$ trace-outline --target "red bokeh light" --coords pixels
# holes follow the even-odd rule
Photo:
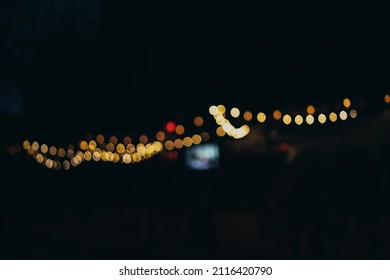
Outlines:
[[[280,150],[278,151],[287,152],[289,148],[289,145],[288,144],[283,142],[284,143],[279,144],[278,149]]]
[[[175,131],[176,125],[174,122],[171,121],[167,123],[165,127],[167,132],[172,133]]]
[[[173,152],[169,152],[168,157],[169,160],[177,160],[178,156],[178,155],[177,151],[171,151]]]

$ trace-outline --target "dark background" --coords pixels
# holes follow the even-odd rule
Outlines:
[[[273,1],[234,2],[140,1],[72,0],[1,1],[0,87],[1,147],[19,144],[26,138],[54,145],[76,144],[86,133],[137,137],[142,134],[153,135],[169,120],[190,125],[194,116],[203,115],[212,142],[220,144],[220,169],[196,173],[184,168],[184,150],[180,150],[178,161],[167,161],[162,155],[131,166],[90,162],[68,172],[48,170],[23,153],[16,156],[1,153],[1,215],[0,256],[5,259],[82,259],[181,258],[354,259],[387,259],[390,246],[389,179],[389,111],[382,99],[389,90],[389,17],[384,5],[361,3]],[[251,121],[252,132],[248,138],[236,141],[214,135],[216,126],[208,112],[209,105],[236,106],[243,110],[272,112],[277,107],[284,112],[303,111],[308,104],[314,104],[325,110],[338,109],[344,97],[349,97],[359,114],[357,119],[322,126],[286,127],[271,120],[264,125]],[[280,143],[287,143],[296,154],[290,160],[291,154],[278,148]]]

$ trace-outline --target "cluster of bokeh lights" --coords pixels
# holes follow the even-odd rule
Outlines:
[[[85,162],[93,161],[97,162],[101,161],[105,162],[131,164],[140,162],[151,158],[165,149],[169,153],[186,148],[209,141],[211,135],[205,131],[185,135],[186,130],[183,124],[177,124],[173,121],[169,121],[165,125],[163,130],[158,131],[152,142],[146,134],[140,136],[136,145],[130,136],[125,136],[120,142],[117,136],[112,136],[107,139],[100,133],[95,138],[90,134],[84,139],[79,141],[77,148],[73,145],[62,147],[51,146],[37,141],[24,140],[22,145],[6,147],[6,152],[13,155],[17,154],[24,150],[38,163],[50,169],[61,170],[68,170],[72,167],[76,167]],[[316,121],[320,124],[324,124],[328,121],[334,123],[339,120],[345,121],[349,118],[354,119],[359,115],[356,109],[351,108],[353,102],[348,98],[343,98],[342,103],[342,108],[337,111],[322,112],[313,105],[308,105],[302,114],[284,114],[277,108],[267,115],[264,111],[256,114],[257,121],[262,124],[269,120],[277,122],[281,121],[284,125],[288,126],[294,123],[299,126],[304,124],[313,125]],[[250,133],[250,127],[246,123],[236,128],[227,117],[227,108],[222,104],[209,106],[209,112],[214,118],[217,127],[215,132],[220,137],[227,135],[235,139],[242,139]],[[253,121],[253,112],[245,111],[242,115],[239,108],[233,107],[229,112],[233,120],[241,116],[245,122]],[[204,119],[200,116],[196,116],[193,120],[193,124],[199,129],[204,125]],[[385,103],[390,105],[390,94],[385,94],[384,99]],[[176,155],[168,154],[168,158],[176,157]]]

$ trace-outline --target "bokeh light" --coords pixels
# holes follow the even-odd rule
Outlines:
[[[55,156],[57,153],[57,148],[55,146],[51,146],[49,150],[50,155]]]
[[[285,116],[284,114],[283,121],[285,125],[289,125],[292,121],[292,119],[290,115],[286,114]]]
[[[174,144],[175,148],[177,149],[181,149],[183,146],[184,145],[182,140],[180,139],[175,139]]]
[[[34,141],[31,146],[34,151],[38,151],[39,147],[39,146],[38,142]]]
[[[116,149],[119,154],[120,153],[124,153],[125,149],[125,148],[124,144],[120,143],[116,146]]]
[[[218,128],[217,126],[216,133],[219,137],[223,137],[226,133],[222,127],[220,125]]]
[[[185,129],[183,125],[177,125],[175,129],[176,134],[179,135],[183,135],[185,131]]]
[[[353,108],[350,112],[350,116],[353,120],[354,119],[357,117],[357,111],[354,109]]]
[[[41,152],[45,154],[48,152],[48,146],[46,144],[42,144],[40,148]]]
[[[169,151],[174,149],[174,144],[172,140],[169,140],[165,142],[165,148]]]
[[[226,109],[224,105],[218,105],[217,108],[220,113],[223,114],[226,112]]]
[[[333,112],[331,114],[330,112],[329,118],[331,122],[336,122],[338,118],[337,114]]]
[[[313,115],[315,112],[315,107],[312,105],[308,105],[306,110],[309,115]]]
[[[257,119],[260,123],[264,123],[266,120],[266,114],[262,112],[261,112],[257,114]]]
[[[210,140],[210,134],[207,132],[202,132],[200,135],[202,139],[202,141],[206,142]]]
[[[158,131],[156,134],[156,139],[159,141],[163,141],[165,138],[165,133],[162,131]]]
[[[166,131],[170,133],[173,133],[174,132],[176,128],[176,124],[173,122],[171,121],[167,123],[165,127]]]
[[[109,142],[113,144],[114,146],[117,145],[118,141],[118,138],[115,136],[111,136],[109,140]]]
[[[314,123],[315,119],[313,116],[314,115],[307,115],[306,118],[306,123],[310,125],[312,125]]]
[[[139,142],[143,144],[146,144],[148,141],[148,137],[145,135],[141,135],[139,138]]]
[[[202,117],[200,116],[198,116],[194,118],[194,125],[198,127],[202,126],[204,123],[204,121]]]
[[[209,113],[212,115],[216,115],[218,113],[218,109],[217,106],[213,105],[209,107]]]
[[[386,94],[384,98],[385,103],[390,104],[390,95],[388,94]]]
[[[295,119],[295,123],[298,125],[301,125],[303,122],[304,121],[302,116],[301,115],[297,115],[296,117],[295,115],[294,121]]]
[[[351,104],[351,102],[349,98],[344,98],[343,103],[344,107],[346,108],[350,108]]]
[[[132,143],[132,138],[129,136],[125,136],[123,140],[123,144],[126,146],[131,143]]]
[[[252,113],[249,111],[245,111],[243,116],[245,121],[251,121],[253,117]]]
[[[192,138],[193,144],[197,145],[201,143],[202,139],[202,137],[200,135],[196,134],[192,136]]]
[[[345,121],[346,120],[348,116],[347,111],[346,113],[343,109],[343,111],[341,111],[339,115],[341,120]]]
[[[98,134],[96,137],[96,142],[100,144],[103,144],[105,139],[103,135],[102,134]]]
[[[273,116],[275,120],[280,120],[282,118],[282,114],[280,110],[276,110],[273,112]]]
[[[231,109],[230,112],[231,116],[234,118],[235,118],[239,117],[240,113],[240,110],[237,108],[235,107]]]
[[[193,143],[193,141],[191,137],[186,137],[183,139],[183,143],[185,147],[190,147]]]
[[[326,114],[321,113],[318,117],[318,121],[322,124],[324,124],[325,123],[327,119],[325,115]]]

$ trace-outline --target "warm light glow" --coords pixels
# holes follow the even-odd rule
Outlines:
[[[324,114],[320,114],[318,117],[318,121],[322,124],[324,124],[325,123],[327,118],[326,117]]]
[[[170,133],[173,133],[174,132],[176,128],[176,124],[173,122],[168,122],[165,127],[166,131]]]
[[[87,142],[83,140],[84,141],[81,141],[79,145],[80,149],[84,150],[84,151],[88,149],[89,146]]]
[[[38,154],[36,157],[36,161],[39,163],[42,163],[44,159],[42,154]]]
[[[67,152],[67,156],[69,159],[73,157],[74,155],[74,151],[72,149],[68,149]]]
[[[295,123],[298,125],[301,125],[303,122],[304,121],[302,116],[301,115],[297,115],[296,117],[295,115],[294,121],[295,119]]]
[[[125,149],[125,148],[124,144],[120,143],[116,146],[116,149],[119,154],[120,153],[124,153]]]
[[[231,132],[234,128],[229,122],[226,122],[222,127],[223,130],[227,133]]]
[[[30,146],[30,142],[28,140],[24,140],[26,141],[23,141],[23,147],[26,151]]]
[[[115,147],[113,143],[108,143],[106,146],[107,151],[112,152],[115,150]]]
[[[220,113],[223,114],[226,112],[226,109],[224,105],[218,105],[217,108]]]
[[[315,107],[312,105],[308,105],[306,110],[309,115],[313,115],[315,112]]]
[[[95,161],[99,161],[101,157],[100,153],[96,151],[94,152],[93,153],[93,160]]]
[[[156,139],[160,141],[163,141],[165,138],[165,133],[162,131],[160,131],[156,133]]]
[[[216,118],[216,122],[218,125],[222,125],[226,120],[222,115],[218,115]]]
[[[216,134],[220,137],[223,137],[226,133],[223,129],[223,128],[219,126],[216,130]]]
[[[257,119],[260,123],[264,123],[266,121],[266,117],[265,113],[262,112],[258,113],[257,118]]]
[[[118,163],[120,161],[120,157],[118,153],[115,152],[113,155],[113,159],[111,160],[115,163]]]
[[[192,136],[192,138],[193,144],[197,145],[201,143],[202,139],[202,137],[200,135],[196,134]]]
[[[69,170],[70,169],[70,165],[69,161],[65,160],[62,164],[63,165],[63,169],[65,170]]]
[[[86,161],[90,161],[92,159],[92,155],[90,151],[86,151],[84,154],[84,158]]]
[[[58,152],[58,156],[62,158],[66,155],[66,152],[64,148],[59,148],[57,154]]]
[[[349,108],[351,106],[351,102],[349,98],[345,98],[343,101],[343,104],[345,108]]]
[[[57,152],[57,151],[56,147],[52,146],[51,146],[49,150],[49,153],[53,156],[55,156]]]
[[[132,140],[130,136],[126,136],[125,138],[124,136],[123,143],[125,146],[126,146],[131,143],[132,143]]]
[[[93,140],[90,141],[88,146],[90,150],[94,150],[97,146],[97,143]]]
[[[102,161],[106,162],[108,159],[108,153],[105,151],[103,151],[100,153],[100,157]]]
[[[283,120],[284,124],[289,125],[291,123],[292,119],[290,115],[286,114],[285,116],[284,114]]]
[[[307,124],[312,125],[313,124],[315,120],[313,116],[312,115],[308,115],[307,114],[306,119]]]
[[[230,113],[233,118],[235,118],[239,117],[240,113],[240,110],[239,109],[234,107],[234,108],[231,109]]]
[[[118,141],[118,138],[115,136],[111,136],[109,140],[109,142],[113,144],[114,146],[117,145]]]
[[[83,152],[79,151],[79,153],[78,151],[75,157],[78,159],[79,164],[83,161],[84,157],[84,156]]]
[[[282,118],[282,114],[280,110],[276,110],[273,112],[273,116],[275,120],[280,120]]]
[[[78,159],[75,157],[74,156],[71,160],[71,165],[74,167],[76,167],[79,163]]]
[[[130,153],[134,153],[135,151],[135,146],[133,144],[129,144],[126,146],[126,150]]]
[[[206,142],[209,141],[210,137],[209,133],[207,132],[202,132],[201,135],[202,141]]]
[[[175,130],[176,134],[180,135],[184,134],[185,130],[184,126],[182,125],[177,125]]]
[[[165,142],[165,148],[168,150],[173,150],[174,146],[174,145],[173,141],[169,140]]]
[[[333,112],[329,115],[330,122],[331,121],[332,122],[336,122],[338,117],[337,118],[337,114]]]
[[[350,112],[350,117],[354,119],[357,117],[357,111],[354,109],[353,108]]]
[[[245,121],[251,121],[253,117],[252,113],[250,111],[246,111],[243,116]]]
[[[175,148],[180,149],[183,147],[183,141],[180,139],[176,139],[174,142],[174,144]]]
[[[34,141],[32,144],[32,148],[34,151],[38,151],[39,147],[39,146],[38,142]]]
[[[154,149],[157,153],[158,152],[162,151],[163,147],[162,143],[157,141],[156,141],[154,142],[153,143]]]
[[[112,162],[114,159],[114,153],[110,152],[109,151],[106,155],[106,159],[110,162]]]
[[[45,154],[48,152],[48,146],[46,144],[42,144],[40,148],[41,152]]]
[[[209,107],[209,113],[212,115],[216,115],[218,112],[218,108],[214,105],[213,105]]]
[[[131,156],[128,154],[124,154],[122,160],[123,158],[123,162],[127,164],[129,164],[131,161]]]
[[[144,145],[145,144],[139,143],[136,147],[137,154],[138,153],[142,155],[144,155],[146,153],[146,149]]]
[[[103,135],[102,134],[98,134],[96,137],[96,139],[97,143],[102,144],[104,143],[104,139],[105,139]]]
[[[203,118],[200,116],[198,116],[194,118],[194,125],[198,127],[202,126],[204,122]]]
[[[51,159],[47,159],[46,163],[46,167],[48,168],[52,168],[53,166],[53,161]]]
[[[348,115],[344,110],[342,111],[341,111],[339,115],[341,120],[345,121],[347,119]]]
[[[28,146],[27,152],[29,155],[33,155],[34,153],[34,151],[31,146],[29,148]]]
[[[148,137],[145,135],[141,135],[139,138],[139,142],[143,144],[146,144],[148,141]]]
[[[390,95],[388,94],[386,94],[384,98],[385,103],[390,104]]]
[[[183,143],[185,147],[190,147],[193,143],[193,141],[191,137],[186,137],[183,139]]]

